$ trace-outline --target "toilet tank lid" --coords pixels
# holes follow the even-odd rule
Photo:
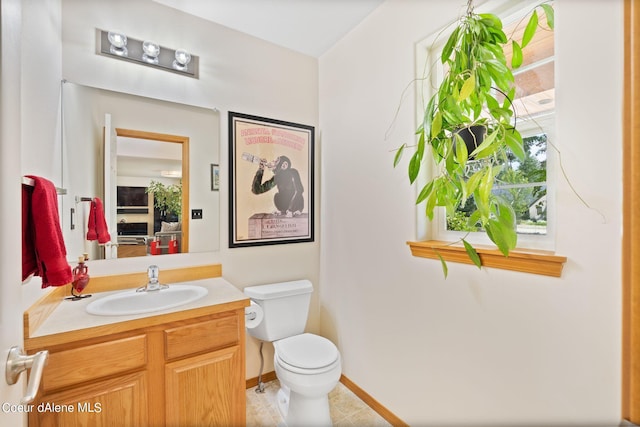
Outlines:
[[[253,299],[258,300],[265,300],[295,295],[310,293],[313,291],[313,286],[309,280],[298,280],[294,281],[284,282],[270,284],[247,287],[244,288],[244,294]]]

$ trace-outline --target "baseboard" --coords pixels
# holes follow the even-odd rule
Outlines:
[[[390,411],[357,385],[345,376],[341,374],[340,382],[366,404],[394,427],[409,427],[409,425],[403,421]],[[275,371],[271,371],[262,375],[262,382],[268,382],[277,379]],[[246,380],[246,389],[258,386],[258,377],[254,377]]]
[[[264,383],[275,380],[277,377],[275,371],[271,371],[262,375],[262,380]],[[258,384],[258,377],[254,377],[246,380],[246,389],[253,388],[251,387],[256,387]]]
[[[345,376],[341,374],[340,382],[351,391],[376,412],[394,427],[409,427],[409,425],[403,421],[390,411],[357,385]]]

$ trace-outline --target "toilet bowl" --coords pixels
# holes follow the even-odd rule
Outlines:
[[[244,288],[244,292],[253,302],[252,307],[246,308],[247,319],[255,319],[247,325],[247,333],[261,340],[274,343],[274,368],[281,385],[278,395],[278,407],[286,425],[290,427],[311,426],[331,426],[328,394],[337,384],[341,375],[341,360],[339,351],[331,341],[323,337],[304,332],[313,285],[307,280],[254,286]],[[260,312],[260,320],[255,320],[258,312]]]
[[[339,352],[333,343],[325,338],[307,333],[274,341],[274,365],[276,373],[282,387],[278,394],[278,407],[287,426],[331,426],[328,393],[336,386],[341,374],[341,362]]]

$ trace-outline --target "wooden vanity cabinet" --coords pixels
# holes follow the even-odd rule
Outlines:
[[[34,427],[105,426],[244,426],[246,421],[245,384],[244,309],[238,309],[190,319],[165,323],[99,337],[70,342],[48,348],[50,356],[44,371],[39,393],[29,416],[29,425]]]

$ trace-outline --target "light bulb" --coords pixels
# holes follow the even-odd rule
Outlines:
[[[173,62],[173,66],[175,69],[183,71],[186,70],[188,65],[191,60],[191,56],[189,52],[184,49],[177,49],[175,52],[175,61]]]
[[[123,34],[118,32],[112,31],[108,31],[108,39],[111,45],[110,48],[110,53],[120,56],[127,56],[128,52],[126,47],[127,43],[127,37]]]
[[[160,46],[156,43],[152,41],[143,41],[142,47],[144,52],[142,58],[145,62],[154,64],[158,64],[158,56],[160,52]]]

